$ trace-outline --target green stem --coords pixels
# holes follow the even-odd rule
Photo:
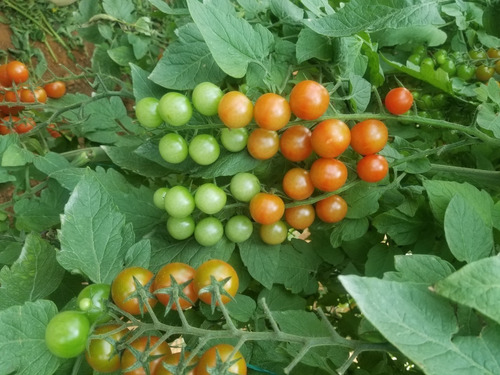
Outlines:
[[[431,172],[436,173],[446,173],[453,174],[461,176],[472,183],[482,182],[492,186],[496,187],[500,186],[500,171],[483,170],[479,169],[437,164],[431,164]]]

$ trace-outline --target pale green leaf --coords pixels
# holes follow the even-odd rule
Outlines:
[[[427,285],[431,285],[438,281],[447,277],[453,273],[455,269],[450,263],[435,255],[421,254],[415,254],[411,255],[398,255],[394,257],[396,272],[389,272],[384,275],[384,279],[394,281],[405,281],[415,283],[419,283]]]
[[[320,60],[328,60],[333,58],[333,44],[329,38],[316,33],[308,28],[305,28],[300,31],[296,46],[296,57],[299,64],[312,58],[316,58]]]

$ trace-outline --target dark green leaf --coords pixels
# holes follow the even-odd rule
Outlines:
[[[442,45],[447,40],[447,34],[436,26],[432,25],[425,25],[421,26],[416,26],[398,29],[397,31],[393,29],[385,29],[372,34],[371,36],[374,42],[378,43],[379,47],[395,46],[396,45],[411,46],[415,47],[419,45],[434,46]]]
[[[302,20],[304,15],[304,11],[289,0],[270,0],[270,9],[274,15],[286,23],[290,23],[294,24],[298,23]]]
[[[271,288],[276,276],[277,268],[280,263],[280,246],[278,245],[272,246],[264,244],[257,235],[254,235],[246,241],[239,244],[240,254],[242,260],[251,276],[265,287],[269,289]]]
[[[306,300],[301,297],[286,290],[283,286],[279,285],[273,285],[272,289],[263,289],[259,295],[258,299],[264,298],[268,308],[272,311],[304,310],[306,306]]]
[[[386,234],[399,245],[409,245],[416,242],[428,225],[428,219],[424,214],[411,217],[406,215],[395,209],[393,209],[382,213],[374,218],[372,223],[380,234]]]
[[[175,8],[171,6],[166,2],[162,0],[148,0],[152,5],[162,12],[166,14],[175,15],[188,15],[189,13],[187,8]]]
[[[113,162],[118,166],[124,169],[126,169],[143,176],[150,177],[160,177],[165,176],[165,168],[145,158],[134,152],[136,148],[135,146],[124,147],[102,146],[103,149]]]
[[[146,97],[154,97],[158,99],[165,93],[165,90],[161,87],[157,85],[151,80],[149,78],[149,72],[144,70],[138,66],[134,64],[130,63],[133,88],[134,96],[136,101]]]
[[[330,236],[330,240],[332,247],[336,248],[341,246],[343,241],[351,241],[357,239],[361,237],[367,232],[369,225],[367,218],[353,219],[344,219],[337,225],[333,229]]]
[[[390,271],[394,270],[394,257],[402,252],[398,248],[390,247],[385,244],[377,244],[368,251],[368,259],[365,265],[365,275],[371,277],[382,277],[384,273]]]
[[[256,303],[251,297],[241,294],[237,294],[233,300],[226,304],[229,314],[232,318],[240,322],[248,322],[254,314],[256,307]]]

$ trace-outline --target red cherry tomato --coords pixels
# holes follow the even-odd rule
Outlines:
[[[44,85],[44,88],[49,98],[56,98],[54,99],[61,98],[66,92],[66,84],[62,81],[53,81],[55,82],[51,82]]]
[[[377,182],[383,179],[387,175],[389,166],[387,161],[384,156],[374,154],[372,155],[368,155],[362,158],[357,164],[357,171],[358,175],[363,181],[370,182]]]
[[[137,358],[131,350],[127,348],[123,353],[120,361],[122,373],[125,375],[146,375],[146,370],[142,366],[133,370],[125,371],[137,362]],[[149,362],[149,374],[154,374],[157,368],[162,360],[164,355],[170,355],[171,351],[169,346],[166,342],[162,342],[153,350],[149,354],[150,357],[158,357]],[[159,341],[159,337],[153,336],[148,337],[141,337],[131,343],[130,346],[140,353],[148,351]]]
[[[399,87],[393,89],[389,91],[385,98],[385,105],[388,111],[393,114],[400,115],[406,113],[411,107],[413,103],[413,96],[411,92],[407,89],[403,87]]]
[[[9,79],[17,85],[27,81],[29,77],[29,72],[27,66],[23,63],[19,61],[12,61],[8,63],[6,68]]]
[[[322,116],[326,111],[328,109],[330,98],[329,94],[325,87],[319,83],[311,80],[306,80],[300,82],[294,86],[290,94],[289,104],[292,112],[299,118],[306,120],[313,120]]]
[[[262,128],[275,131],[281,129],[290,121],[291,114],[290,106],[286,99],[277,94],[271,93],[266,93],[259,97],[256,102],[254,108],[254,119],[258,126]]]
[[[212,298],[212,294],[208,292],[199,293],[202,289],[210,285],[212,277],[218,281],[229,279],[223,286],[223,288],[230,296],[234,297],[238,291],[239,283],[238,275],[232,266],[226,262],[217,259],[213,259],[203,263],[197,268],[195,277],[193,281],[194,289],[198,295],[200,300],[207,304],[211,304]],[[229,303],[232,299],[225,295],[221,295],[221,299],[223,304]]]
[[[334,119],[330,119],[321,122],[313,129],[311,139],[313,150],[320,156],[326,158],[333,158],[342,154],[349,146],[351,139],[350,129],[344,122]]]
[[[314,191],[314,186],[311,179],[309,172],[307,170],[300,168],[291,168],[285,175],[282,183],[283,187],[283,191],[291,198],[295,200],[301,200],[306,199],[311,196]]]
[[[136,280],[144,286],[150,282],[154,275],[151,271],[141,267],[129,267],[121,271],[112,282],[111,289],[111,297],[116,305],[123,310],[131,314],[137,315],[146,311],[145,303],[141,305],[137,297],[129,298],[133,293],[137,292]],[[154,307],[157,302],[157,299],[148,298],[148,301],[151,307]],[[152,282],[149,288],[151,292],[153,291]]]
[[[233,357],[229,357],[235,348],[233,346],[226,344],[218,344],[207,350],[200,358],[196,371],[196,375],[207,375],[212,374],[217,362],[217,353],[222,362],[226,362],[228,361],[235,362],[228,368],[228,373],[239,375],[247,375],[247,366],[245,360],[238,350]]]
[[[310,172],[310,176],[314,186],[322,191],[329,192],[337,190],[344,185],[347,179],[347,174],[348,174],[346,166],[340,161],[336,159],[324,158],[319,158],[311,164]]]
[[[383,149],[387,142],[388,138],[388,129],[384,123],[375,119],[369,119],[358,123],[351,128],[351,145],[352,149],[362,155],[367,155],[374,154]]]
[[[45,103],[47,100],[47,94],[44,88],[40,87],[36,87],[35,89],[27,88],[23,88],[19,90],[19,97],[22,102],[29,103],[37,102],[41,103]]]
[[[312,154],[311,134],[311,130],[305,126],[299,125],[294,125],[283,132],[280,137],[280,144],[279,144],[282,155],[287,159],[291,161],[302,161],[308,158]]]
[[[347,204],[343,198],[338,195],[333,195],[317,202],[315,208],[317,217],[321,220],[328,223],[335,223],[340,221],[346,216],[348,208]]]

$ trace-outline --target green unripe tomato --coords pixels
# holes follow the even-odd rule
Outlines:
[[[162,137],[159,143],[159,152],[162,158],[166,161],[173,164],[177,164],[183,162],[187,158],[188,154],[188,144],[186,140],[180,135],[175,133],[168,133]]]
[[[248,130],[245,128],[225,128],[221,130],[220,140],[222,144],[228,151],[233,152],[238,152],[244,150],[247,144],[248,140]]]
[[[151,97],[147,97],[140,100],[136,103],[135,109],[136,117],[141,125],[147,128],[156,128],[162,124],[163,120],[158,112],[159,100],[155,98]]]
[[[158,107],[158,112],[160,116],[164,121],[173,126],[180,126],[186,124],[191,119],[192,115],[192,108],[191,103],[186,96],[176,92],[170,92],[164,95],[163,95],[159,102]]]
[[[102,323],[108,321],[112,318],[107,312],[107,302],[110,296],[110,285],[106,284],[90,284],[80,291],[77,298],[77,302],[79,309],[85,312],[91,324],[95,322]]]
[[[448,73],[449,76],[454,76],[456,73],[456,66],[453,60],[449,59],[445,59],[445,60],[439,67],[443,70]]]
[[[189,190],[186,187],[178,185],[180,186],[175,186],[169,189],[165,195],[164,200],[165,204],[165,208],[168,214],[173,217],[180,218],[184,218],[192,214],[195,208],[195,202],[193,197]]]
[[[211,215],[216,213],[220,211],[225,205],[227,200],[227,196],[225,192],[219,187],[212,183],[205,183],[197,188],[194,196],[196,207],[201,211],[207,214]]]
[[[249,202],[256,194],[260,192],[261,186],[259,179],[254,175],[250,173],[246,172],[240,172],[233,176],[230,183],[230,191],[234,198],[239,201],[244,202]]]
[[[216,244],[222,237],[224,233],[224,228],[221,222],[217,218],[213,217],[206,217],[198,222],[195,228],[194,235],[196,240],[200,245],[205,246],[212,246]]]
[[[164,198],[166,193],[168,190],[168,188],[164,187],[160,187],[162,188],[158,188],[154,193],[153,197],[153,201],[154,205],[160,209],[164,210],[165,208]]]
[[[457,76],[465,81],[468,81],[475,77],[475,73],[476,69],[474,66],[467,65],[465,64],[461,64],[457,66]]]
[[[179,240],[184,240],[190,237],[194,233],[195,227],[195,223],[191,215],[186,217],[182,218],[169,217],[167,221],[167,231],[174,239]]]
[[[220,147],[215,137],[209,134],[198,134],[189,142],[188,152],[193,161],[200,165],[208,165],[214,163],[218,158],[220,154]]]
[[[212,116],[217,115],[218,111],[218,105],[223,95],[222,90],[216,85],[210,82],[202,82],[195,87],[192,94],[192,99],[193,105],[198,112],[206,116]]]
[[[438,49],[434,54],[434,58],[436,61],[438,65],[440,65],[444,63],[448,58],[448,54],[446,50],[442,49]]]
[[[72,358],[76,357],[85,351],[90,329],[90,323],[85,313],[77,311],[64,311],[55,315],[49,322],[46,328],[45,335],[45,342],[50,352],[56,356],[62,358]]]
[[[253,224],[251,220],[247,216],[241,215],[237,215],[230,218],[227,222],[225,226],[225,234],[228,239],[233,242],[238,243],[243,242],[250,238],[252,234],[253,230]]]

